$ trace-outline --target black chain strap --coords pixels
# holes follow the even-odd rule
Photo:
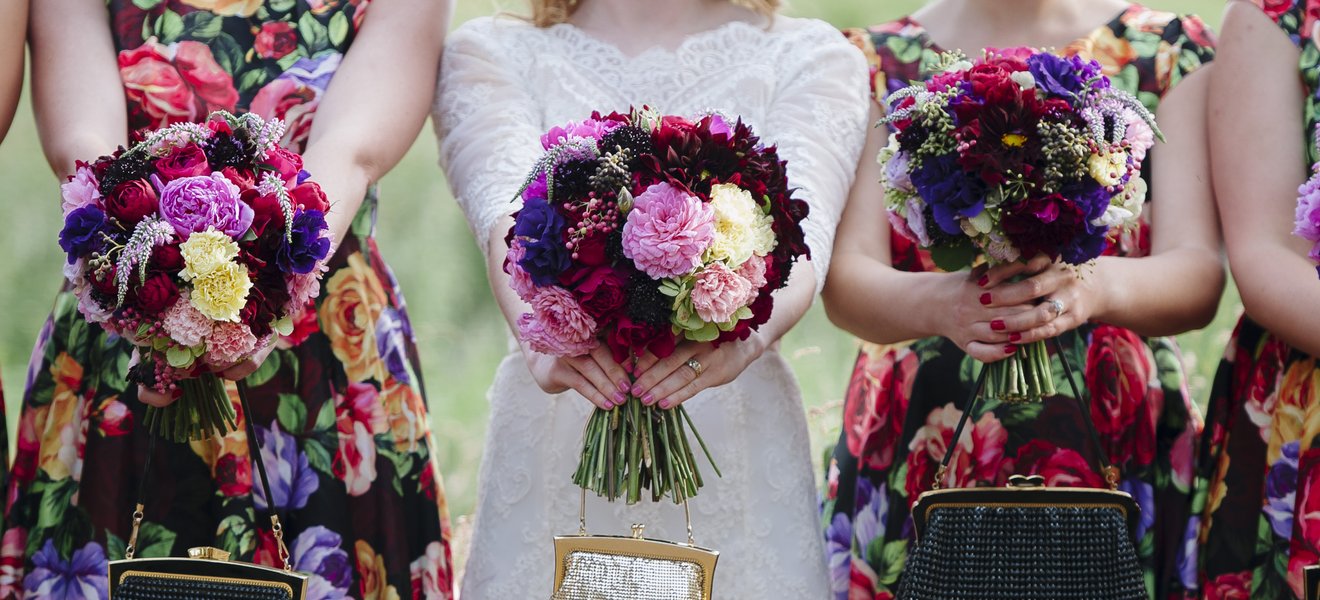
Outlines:
[[[1083,396],[1076,383],[1073,371],[1058,337],[1049,340],[1062,364],[1066,379],[1080,409],[1091,443],[1095,449],[1097,459],[1093,467],[1106,481],[1110,489],[1118,489],[1118,471],[1112,465],[1100,441],[1099,435],[1092,418],[1089,401]],[[950,447],[946,452],[937,472],[934,487],[937,489],[941,487],[966,425],[979,404],[989,369],[989,365],[983,365],[971,393],[967,405],[955,429]]]

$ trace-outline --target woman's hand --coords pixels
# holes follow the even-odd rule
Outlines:
[[[1008,335],[1012,343],[1023,344],[1049,339],[1076,328],[1087,322],[1101,300],[1101,296],[1090,281],[1072,267],[1040,255],[1026,264],[1018,263],[994,267],[987,272],[987,308],[1012,307],[1019,309],[1016,314],[1006,316],[992,323],[994,331]],[[1027,275],[1025,279],[1015,282],[1007,282],[1016,275]]]
[[[677,406],[706,389],[732,382],[754,361],[762,355],[769,346],[762,335],[754,332],[747,340],[720,344],[718,348],[710,343],[682,342],[670,356],[660,359],[649,352],[638,360],[636,371],[639,375],[630,392],[647,405],[658,405],[665,409]]]
[[[1017,351],[1014,345],[1018,340],[1004,325],[1009,319],[1016,318],[1033,307],[991,300],[999,293],[996,289],[997,283],[1016,275],[1015,270],[1025,269],[1026,265],[1005,265],[1000,272],[980,266],[967,273],[940,274],[944,279],[941,283],[943,302],[931,306],[943,306],[946,317],[938,320],[937,335],[948,338],[968,355],[986,364],[1002,360]]]
[[[524,345],[523,350],[530,372],[540,388],[547,393],[556,394],[572,389],[601,409],[608,410],[624,403],[629,385],[628,375],[622,366],[614,361],[611,351],[605,345],[599,345],[589,354],[576,357],[557,357],[533,351]]]

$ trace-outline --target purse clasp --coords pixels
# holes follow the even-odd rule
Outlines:
[[[228,561],[231,553],[217,548],[209,547],[196,547],[188,549],[188,557],[194,559],[200,559],[220,561]]]
[[[1042,476],[1038,475],[1025,476],[1021,475],[1011,475],[1008,480],[1008,487],[1015,488],[1035,488],[1044,487],[1045,480]]]
[[[644,530],[646,526],[644,524],[636,523],[631,525],[633,539],[643,539]]]

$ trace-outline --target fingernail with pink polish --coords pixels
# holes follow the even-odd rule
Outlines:
[[[619,392],[626,393],[630,390],[630,383],[626,380],[622,379],[618,381],[617,386]]]
[[[625,395],[621,392],[616,392],[614,395],[613,400],[615,404],[621,405],[625,403],[626,399]]]
[[[642,393],[641,385],[635,384],[631,387],[631,394],[635,396],[640,396]]]
[[[1002,331],[1006,329],[1006,325],[1004,321],[999,319],[990,321],[990,326],[993,331]]]
[[[646,393],[642,398],[643,403],[649,406],[655,403],[655,399],[651,393]]]

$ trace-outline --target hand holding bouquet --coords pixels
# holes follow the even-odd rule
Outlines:
[[[1043,256],[1080,266],[1104,254],[1116,232],[1137,224],[1148,189],[1139,172],[1146,153],[1160,135],[1150,112],[1131,94],[1112,88],[1097,62],[1018,48],[991,51],[973,64],[957,53],[941,55],[940,72],[928,81],[899,90],[889,97],[891,112],[883,121],[894,129],[888,147],[880,153],[889,219],[897,232],[929,250],[936,266],[955,272],[983,261],[993,266]],[[1048,354],[1042,341],[1021,346],[1009,359],[992,364],[987,386],[990,395],[1004,401],[1036,400],[1055,393]]]
[[[263,121],[252,113],[237,117],[220,111],[203,124],[181,123],[153,132],[134,147],[80,166],[62,189],[65,225],[58,239],[68,258],[65,274],[79,300],[79,311],[90,321],[133,342],[142,354],[131,378],[158,392],[181,397],[167,408],[148,408],[146,423],[151,430],[176,441],[201,439],[233,427],[234,411],[223,384],[214,372],[252,356],[279,334],[291,332],[293,320],[319,292],[319,280],[330,246],[325,218],[328,203],[317,185],[307,180],[300,156],[278,146],[285,127],[279,120]]]
[[[764,148],[746,125],[712,114],[697,121],[645,111],[593,117],[549,130],[541,139],[545,152],[520,192],[523,202],[508,239],[509,251],[505,266],[513,289],[532,309],[518,320],[519,337],[534,351],[559,357],[582,356],[604,343],[617,363],[632,366],[648,352],[660,358],[670,355],[681,340],[718,344],[745,339],[770,318],[774,291],[785,284],[793,261],[808,254],[801,228],[808,205],[791,197],[783,165],[773,148]],[[612,500],[625,495],[629,504],[640,500],[642,490],[650,490],[654,501],[669,494],[676,502],[695,495],[703,480],[685,432],[693,426],[682,406],[663,410],[630,396],[621,406],[596,410],[587,425],[581,462],[573,477],[574,482]]]

